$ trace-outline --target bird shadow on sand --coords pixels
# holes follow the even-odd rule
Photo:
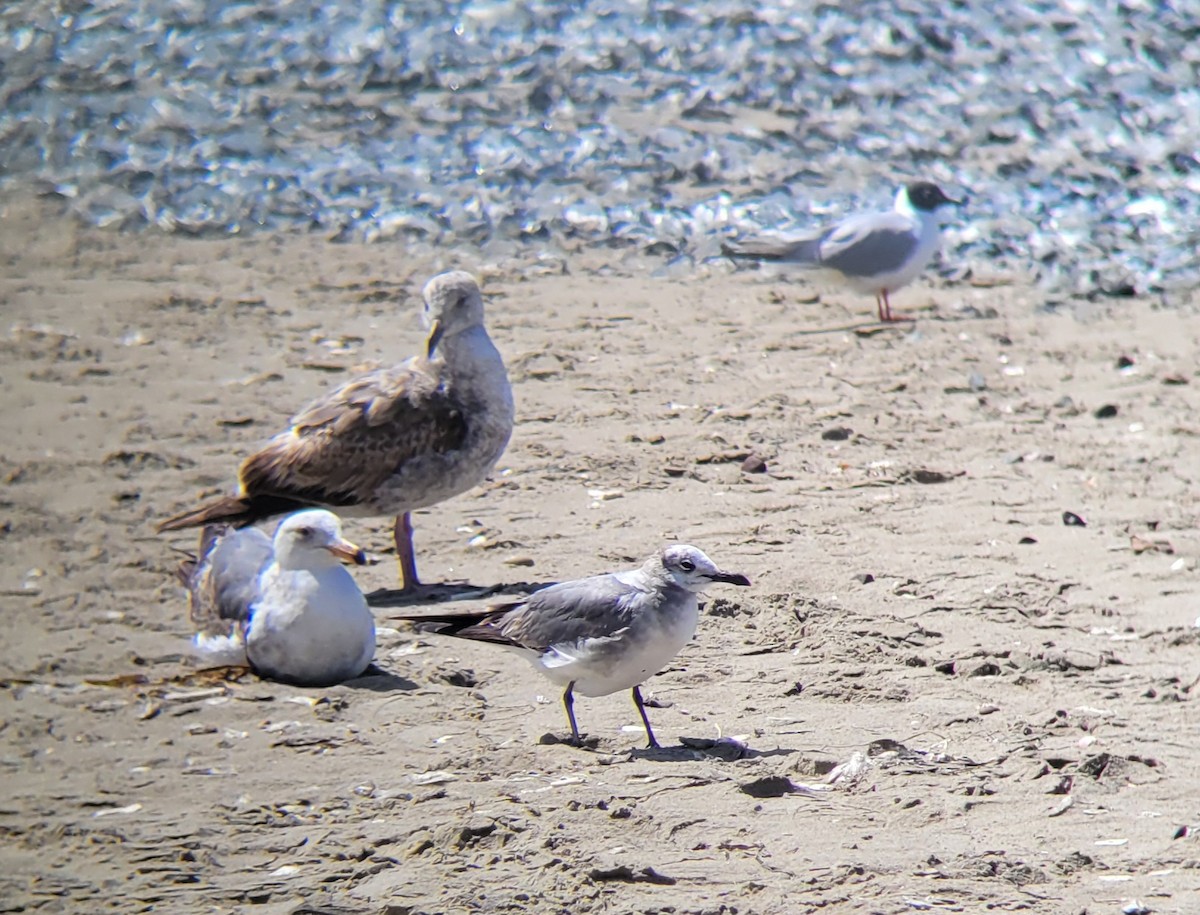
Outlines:
[[[792,755],[797,750],[782,748],[761,751],[752,748],[737,740],[681,737],[678,746],[637,747],[630,749],[630,761],[667,762],[675,762],[708,758],[729,761]]]
[[[463,601],[474,601],[490,599],[496,597],[522,597],[551,585],[556,582],[527,582],[499,583],[491,585],[478,585],[467,582],[422,585],[420,591],[408,592],[397,589],[378,589],[365,595],[368,605],[375,608],[392,608]]]
[[[629,752],[629,761],[664,762],[696,761],[707,758],[728,761],[791,755],[799,751],[788,748],[780,748],[762,751],[756,750],[739,741],[726,738],[699,738],[681,737],[679,745],[650,747],[642,746],[629,747],[625,752]],[[572,740],[552,733],[546,733],[538,740],[540,745],[564,745],[586,753],[598,753],[606,755],[624,751],[608,745],[597,736],[584,734],[579,745]]]
[[[812,336],[841,333],[852,333],[861,337],[867,337],[887,332],[895,331],[903,333],[909,332],[917,321],[916,316],[902,315],[895,315],[891,322],[873,321],[858,322],[842,325],[793,330],[789,332],[795,336]]]
[[[342,685],[352,689],[383,693],[399,691],[411,691],[419,688],[419,684],[406,678],[397,675],[371,664],[361,675],[351,680],[343,681]]]

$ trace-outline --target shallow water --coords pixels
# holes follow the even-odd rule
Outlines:
[[[960,275],[998,267],[1035,274],[1053,294],[1125,294],[1200,286],[1200,257],[1195,240],[1200,185],[1200,4],[1142,2],[769,4],[754,10],[734,2],[593,3],[576,10],[559,3],[248,3],[111,0],[55,17],[60,4],[26,3],[0,11],[1,185],[61,195],[83,219],[99,225],[225,234],[300,225],[342,240],[406,239],[410,244],[474,245],[489,257],[596,242],[648,252],[681,269],[719,256],[720,239],[762,230],[803,231],[855,207],[887,207],[898,182],[928,177],[970,197],[946,233],[944,270]]]

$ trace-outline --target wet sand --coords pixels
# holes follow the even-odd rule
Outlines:
[[[917,323],[879,329],[870,298],[813,282],[724,269],[667,280],[610,252],[576,252],[565,273],[472,262],[465,248],[437,263],[409,259],[403,244],[337,245],[310,235],[194,240],[83,229],[36,202],[6,200],[0,226],[3,412],[2,614],[3,912],[293,912],[303,903],[363,914],[484,911],[739,913],[964,911],[1115,912],[1135,901],[1160,914],[1196,911],[1199,847],[1176,830],[1200,819],[1194,702],[1199,674],[1200,296],[1166,311],[1151,300],[1105,300],[1049,313],[1019,276],[997,286],[915,284],[894,299]],[[189,656],[186,608],[173,569],[194,536],[155,536],[154,522],[232,485],[237,461],[303,403],[350,372],[419,350],[418,290],[433,272],[464,266],[482,278],[490,332],[510,365],[518,427],[490,483],[414,518],[422,576],[508,590],[632,565],[665,541],[689,541],[754,581],[752,589],[712,588],[696,640],[644,689],[663,751],[649,751],[628,694],[577,701],[580,727],[599,741],[591,751],[539,740],[567,732],[557,689],[507,652],[415,633],[377,604],[379,674],[326,690],[290,688],[231,671],[201,672]],[[367,592],[397,586],[389,519],[347,522],[347,533],[378,561],[357,574]],[[766,473],[743,471],[748,454],[764,460]]]

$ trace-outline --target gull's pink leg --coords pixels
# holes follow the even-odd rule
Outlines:
[[[915,317],[909,315],[899,314],[893,314],[891,308],[887,290],[886,289],[881,292],[880,301],[882,306],[881,321],[892,323],[904,321],[916,321]]]
[[[406,512],[396,518],[394,529],[394,539],[397,557],[400,564],[401,592],[411,592],[420,588],[421,584],[418,578],[412,541],[413,533],[410,514]]]

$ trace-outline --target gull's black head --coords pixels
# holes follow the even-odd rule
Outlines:
[[[927,212],[932,212],[944,205],[957,205],[962,202],[949,197],[935,184],[928,182],[918,182],[907,185],[906,194],[911,205],[915,209]]]

